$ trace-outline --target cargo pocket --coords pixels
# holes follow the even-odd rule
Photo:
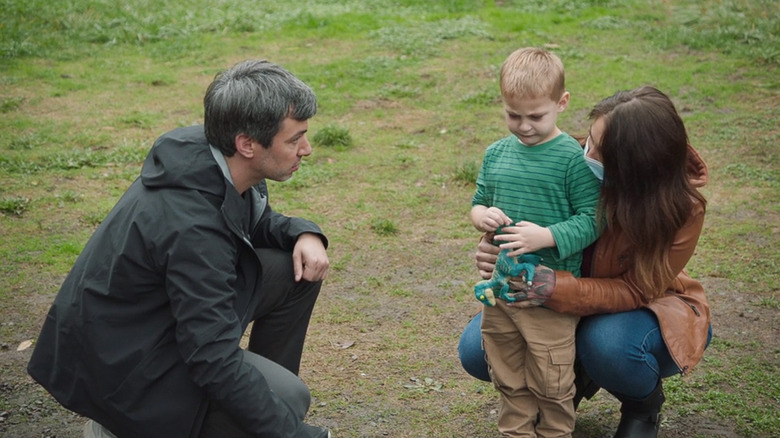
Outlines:
[[[560,399],[573,389],[574,381],[574,376],[575,345],[573,340],[563,345],[560,345],[548,348],[548,361],[547,370],[545,378],[545,396],[554,399]]]

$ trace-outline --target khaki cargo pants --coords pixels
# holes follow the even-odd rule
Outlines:
[[[571,437],[575,421],[575,413],[573,405],[574,387],[575,332],[579,317],[562,314],[541,307],[522,309],[508,307],[504,301],[498,299],[494,307],[484,306],[481,330],[491,379],[501,396],[498,423],[498,428],[503,437]],[[536,425],[537,411],[540,415],[540,421]]]

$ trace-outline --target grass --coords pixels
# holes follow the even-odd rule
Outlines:
[[[759,335],[777,324],[780,247],[778,189],[780,179],[778,73],[780,6],[772,0],[500,0],[395,0],[309,0],[287,4],[269,0],[237,0],[177,2],[78,0],[67,2],[0,0],[0,274],[1,344],[15,345],[36,335],[50,301],[85,241],[136,176],[151,142],[164,131],[202,121],[202,94],[216,72],[244,58],[261,57],[280,63],[311,85],[318,95],[320,111],[310,124],[314,152],[289,182],[269,184],[274,209],[318,221],[330,238],[331,271],[312,321],[302,374],[316,397],[311,421],[330,426],[341,436],[494,436],[496,398],[491,386],[467,378],[456,361],[457,336],[476,309],[471,288],[476,278],[471,257],[477,236],[466,217],[483,148],[505,134],[497,85],[498,68],[508,53],[523,45],[547,46],[564,60],[572,100],[559,125],[573,134],[585,133],[589,106],[615,91],[650,83],[670,94],[684,118],[691,140],[710,165],[711,182],[703,191],[710,201],[704,234],[687,270],[707,283],[714,304],[716,338],[691,378],[669,380],[668,428],[685,421],[731,425],[740,436],[769,436],[780,428],[777,380],[779,348],[776,339]],[[604,397],[585,404],[577,430],[584,436],[608,435],[616,420],[614,400]],[[756,329],[732,330],[727,320]]]
[[[349,129],[335,125],[327,125],[318,131],[313,135],[311,140],[314,145],[328,148],[332,148],[339,151],[342,151],[353,146],[354,142],[350,133]]]

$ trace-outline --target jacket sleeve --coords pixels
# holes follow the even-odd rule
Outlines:
[[[304,233],[313,233],[319,235],[326,248],[328,247],[328,240],[318,225],[306,219],[286,216],[273,210],[268,201],[268,193],[265,180],[253,188],[253,194],[258,200],[262,199],[263,201],[255,202],[255,206],[260,208],[254,214],[256,221],[252,229],[251,241],[254,247],[258,248],[269,247],[292,251],[299,236]]]
[[[190,377],[196,385],[204,390],[210,402],[218,404],[246,429],[260,436],[275,437],[301,437],[302,423],[285,403],[271,391],[262,374],[243,360],[243,353],[239,345],[242,335],[241,316],[235,311],[236,263],[242,243],[228,229],[221,220],[220,211],[210,208],[193,209],[191,205],[187,211],[169,219],[188,225],[179,228],[167,241],[156,242],[165,274],[165,284],[175,325],[175,335],[179,353],[189,370]],[[171,204],[172,215],[186,210]]]
[[[558,312],[582,316],[604,313],[612,313],[633,310],[647,305],[648,303],[642,291],[637,287],[633,265],[629,265],[621,272],[608,278],[575,278],[567,271],[556,271],[556,284],[552,294],[544,306]],[[669,260],[672,269],[679,276],[685,276],[683,269],[695,251],[704,221],[704,207],[698,204],[687,223],[678,231],[669,253]],[[619,266],[619,260],[601,260],[598,255],[605,249],[599,248],[603,244],[609,246],[609,241],[605,242],[599,240],[596,245],[596,251],[594,255],[594,271],[598,276],[598,264],[604,262]],[[663,286],[666,290],[669,286]]]

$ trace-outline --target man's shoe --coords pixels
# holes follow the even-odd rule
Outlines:
[[[98,423],[90,419],[85,424],[83,434],[84,438],[115,438],[117,437]]]
[[[331,433],[328,429],[303,423],[302,422],[301,427],[297,434],[302,437],[313,438],[331,438]]]

